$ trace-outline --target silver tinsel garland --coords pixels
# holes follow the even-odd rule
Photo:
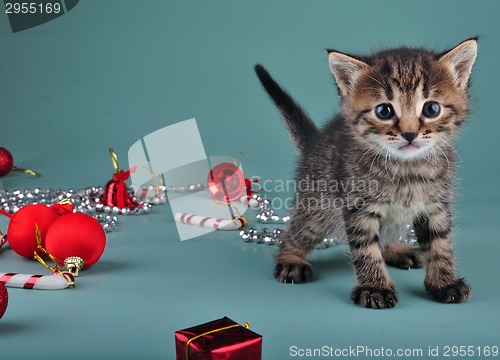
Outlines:
[[[100,199],[104,191],[103,187],[86,187],[88,188],[78,189],[57,190],[36,188],[32,190],[31,189],[7,191],[8,190],[0,190],[0,208],[9,213],[14,214],[24,206],[34,204],[43,204],[50,205],[64,200],[69,199],[74,206],[74,211],[84,213],[90,215],[100,222],[106,232],[112,231],[116,226],[118,222],[118,215],[138,215],[147,214],[151,211],[152,205],[146,202],[139,202],[139,207],[133,210],[126,208],[110,207],[101,203]]]
[[[269,199],[265,198],[258,194],[253,194],[252,196],[247,202],[250,208],[261,210],[255,216],[257,222],[261,224],[272,225],[284,225],[288,224],[290,220],[290,216],[278,216],[270,206],[271,202]],[[272,228],[264,227],[259,230],[253,227],[249,229],[240,231],[239,236],[246,242],[253,242],[259,244],[266,244],[271,245],[280,244],[285,230],[280,227]],[[411,223],[409,223],[406,228],[406,233],[399,238],[400,243],[405,243],[411,246],[417,246],[417,241],[414,229]],[[342,241],[337,237],[329,237],[324,239],[315,249],[324,249],[342,244]]]
[[[289,215],[281,216],[277,215],[271,207],[271,201],[258,194],[253,194],[251,198],[248,202],[249,207],[260,210],[255,217],[258,223],[269,225],[287,225],[291,219]],[[239,236],[246,242],[254,242],[258,244],[279,245],[285,232],[285,230],[281,227],[272,228],[264,227],[259,230],[253,227],[249,229],[240,231]],[[317,249],[324,249],[341,244],[337,237],[331,237],[329,238],[325,238],[317,247]]]

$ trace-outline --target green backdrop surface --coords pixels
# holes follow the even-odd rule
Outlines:
[[[77,188],[105,184],[113,170],[106,150],[113,146],[125,168],[128,148],[140,138],[163,127],[187,119],[196,118],[207,155],[229,155],[243,150],[250,160],[245,173],[274,181],[292,178],[297,157],[277,113],[253,74],[253,64],[262,63],[320,125],[338,109],[338,97],[327,63],[325,47],[355,54],[404,44],[442,50],[479,34],[479,56],[472,75],[473,110],[457,142],[458,161],[455,236],[459,270],[472,284],[473,296],[467,304],[443,305],[429,300],[423,289],[423,270],[390,270],[401,300],[395,310],[373,311],[353,306],[347,298],[355,279],[344,247],[331,248],[311,255],[316,280],[303,286],[280,285],[271,277],[275,247],[243,243],[235,233],[218,232],[180,243],[168,204],[156,207],[151,215],[121,218],[118,229],[108,235],[108,244],[101,261],[83,273],[74,289],[52,292],[10,289],[10,305],[0,323],[1,359],[174,359],[174,331],[228,315],[238,322],[250,321],[253,330],[264,336],[263,359],[292,359],[291,348],[368,346],[372,348],[421,349],[427,359],[429,347],[460,346],[499,346],[500,252],[498,223],[500,170],[498,105],[499,3],[495,1],[330,1],[170,1],[89,0],[80,2],[65,15],[34,28],[12,34],[7,15],[0,13],[0,146],[11,150],[17,166],[35,169],[44,175],[37,179],[15,172],[0,179],[6,190],[32,188]],[[0,272],[42,273],[45,269],[5,248],[0,251]],[[7,221],[0,218],[0,229],[7,230]]]

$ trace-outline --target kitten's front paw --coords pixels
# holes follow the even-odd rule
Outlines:
[[[382,289],[366,286],[356,286],[353,290],[351,294],[351,300],[356,304],[368,308],[376,309],[393,308],[397,302],[397,298],[394,289]]]
[[[462,303],[466,301],[470,297],[471,291],[469,286],[465,282],[463,278],[457,280],[446,286],[439,288],[431,285],[425,284],[427,292],[434,298],[439,301],[445,303]]]
[[[274,277],[279,281],[285,283],[298,283],[307,282],[311,280],[312,274],[312,269],[309,263],[300,257],[288,255],[284,260],[282,256],[278,257],[274,271]]]

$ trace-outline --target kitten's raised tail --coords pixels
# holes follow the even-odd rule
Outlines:
[[[293,100],[291,96],[278,85],[263,66],[257,63],[255,70],[263,86],[280,111],[289,131],[293,142],[300,152],[303,152],[309,139],[315,136],[319,132],[316,126],[302,108]]]

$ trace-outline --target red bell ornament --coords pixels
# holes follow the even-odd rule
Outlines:
[[[111,180],[109,180],[105,187],[103,194],[101,198],[101,203],[108,206],[113,207],[117,207],[121,209],[126,208],[133,210],[137,207],[137,203],[132,196],[128,191],[125,181],[130,177],[131,170],[123,171],[125,170],[120,170],[114,174]]]
[[[74,275],[77,276],[80,269],[88,268],[97,262],[100,258],[104,251],[106,243],[106,236],[102,227],[98,221],[91,216],[81,213],[73,213],[61,217],[52,223],[47,232],[45,240],[45,250],[60,261],[59,266],[63,266]]]
[[[114,167],[115,171],[111,180],[106,183],[100,202],[104,205],[112,207],[117,207],[120,209],[128,208],[132,210],[136,209],[139,205],[133,196],[129,192],[125,181],[129,179],[130,173],[134,173],[136,170],[135,166],[129,170],[125,171],[119,169],[119,165],[117,155],[111,147],[109,150],[110,157]]]
[[[34,252],[37,248],[36,231],[36,224],[39,228],[41,233],[41,243],[42,247],[49,227],[55,220],[59,218],[59,215],[55,208],[52,208],[42,204],[26,205],[12,215],[0,209],[0,213],[10,218],[7,235],[8,242],[11,248],[18,254],[24,257],[33,258]]]

